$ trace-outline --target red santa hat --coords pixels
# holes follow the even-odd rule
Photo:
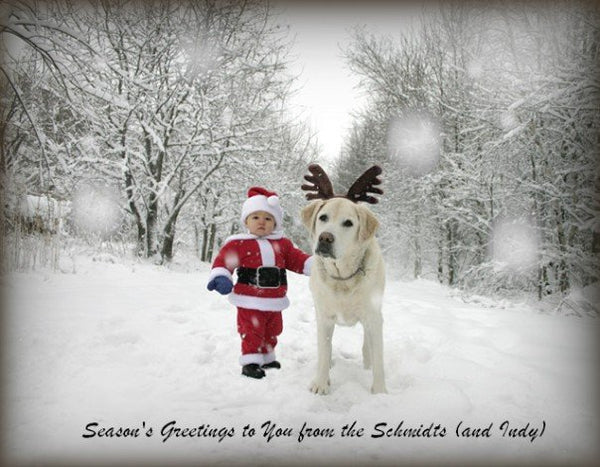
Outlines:
[[[279,198],[276,193],[261,187],[251,187],[248,191],[247,195],[248,197],[242,206],[241,221],[244,225],[247,218],[251,213],[258,211],[264,211],[269,213],[274,216],[277,231],[282,229],[283,211],[280,205]]]

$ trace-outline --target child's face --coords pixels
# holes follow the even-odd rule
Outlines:
[[[270,235],[273,231],[275,227],[275,222],[274,218],[271,214],[264,211],[257,211],[250,214],[246,219],[246,226],[251,234],[259,236],[263,236]]]

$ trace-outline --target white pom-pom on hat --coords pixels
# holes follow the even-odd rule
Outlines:
[[[270,213],[274,217],[277,231],[282,229],[283,211],[280,205],[280,201],[278,196],[276,193],[261,187],[251,187],[248,191],[247,195],[248,197],[242,206],[241,221],[244,226],[247,218],[252,212],[262,211]]]

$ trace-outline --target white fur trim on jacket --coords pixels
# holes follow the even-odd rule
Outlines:
[[[277,240],[283,238],[283,232],[279,231],[276,231],[271,234],[266,236],[259,236],[254,234],[246,233],[235,234],[230,236],[225,239],[224,244],[226,244],[231,241],[235,240],[262,239],[266,239]]]
[[[269,266],[271,267],[276,266],[275,259],[275,253],[273,247],[269,241],[265,239],[260,238],[256,240],[258,244],[261,255],[261,261],[263,266]]]
[[[307,276],[310,276],[311,274],[312,265],[314,258],[315,257],[311,256],[305,261],[303,269],[303,274]]]
[[[274,311],[274,312],[283,310],[289,307],[290,303],[289,299],[286,296],[278,298],[260,297],[245,295],[240,295],[232,292],[228,297],[230,303],[238,307],[249,309],[253,309],[267,312]]]
[[[209,282],[213,279],[218,276],[224,276],[226,277],[233,282],[233,277],[231,273],[230,273],[228,269],[221,267],[216,267],[211,270],[211,271],[208,278],[208,282]]]

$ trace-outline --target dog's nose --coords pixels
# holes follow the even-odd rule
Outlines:
[[[317,247],[315,253],[323,257],[327,257],[334,258],[333,248],[334,238],[333,234],[328,232],[324,232],[319,235]]]
[[[334,235],[328,232],[324,232],[319,235],[319,240],[318,238],[319,243],[332,244],[334,241]]]

